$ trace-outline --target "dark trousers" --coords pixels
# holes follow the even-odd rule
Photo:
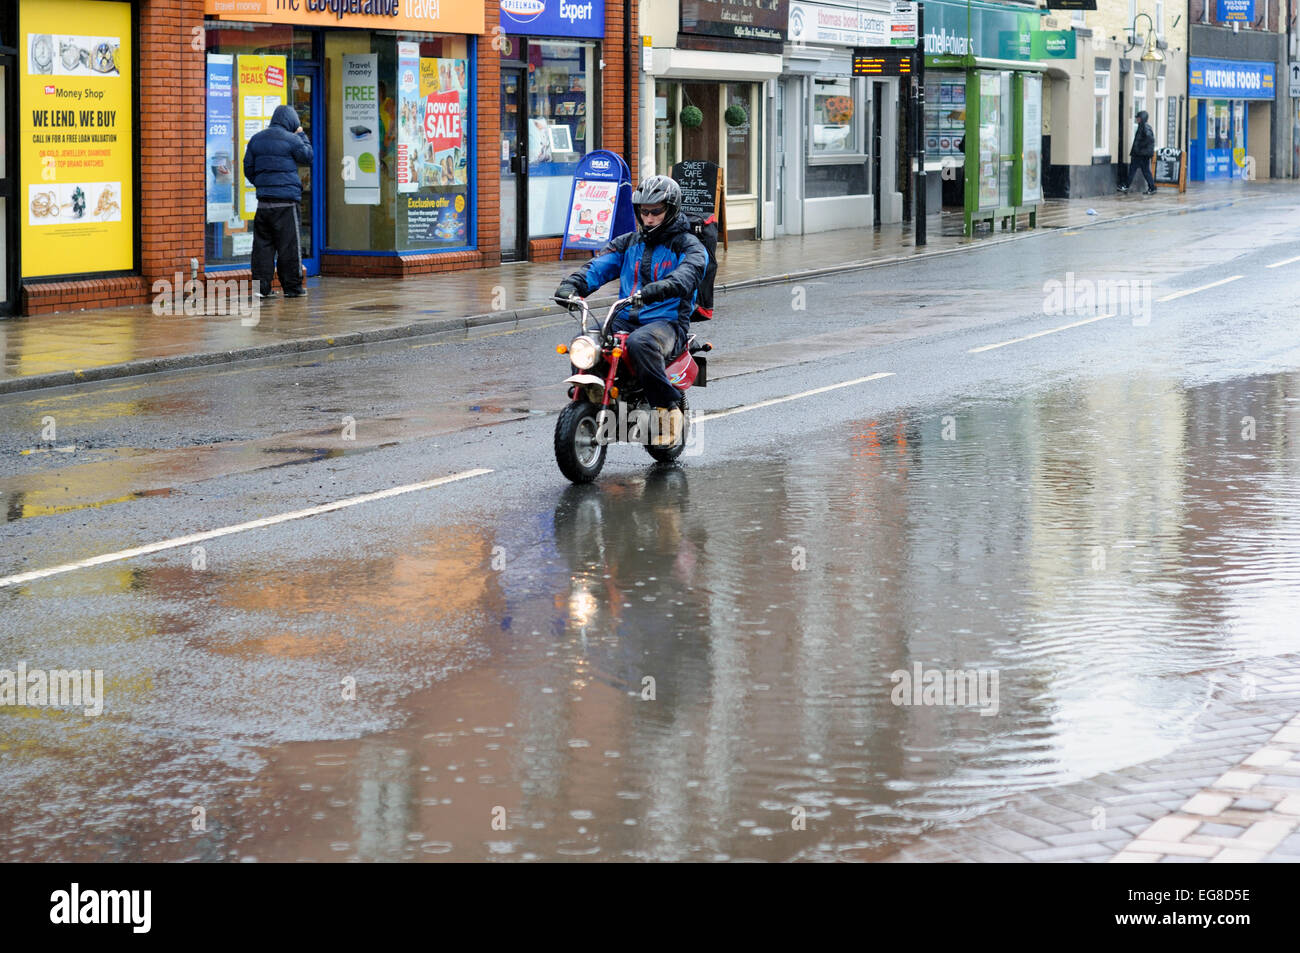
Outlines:
[[[1125,186],[1130,188],[1140,169],[1146,181],[1148,190],[1155,190],[1155,183],[1150,168],[1152,156],[1141,156],[1133,155],[1131,161],[1129,175]]]
[[[676,406],[681,397],[681,392],[670,383],[665,370],[666,361],[676,357],[685,345],[678,342],[678,333],[673,323],[667,320],[655,320],[643,326],[637,326],[620,314],[615,319],[613,327],[616,332],[631,331],[627,340],[627,355],[645,391],[647,398],[653,407],[668,408]]]
[[[287,294],[302,291],[299,209],[297,205],[269,208],[259,204],[253,223],[254,238],[251,256],[252,279],[259,282],[261,293],[266,294],[272,290],[272,276],[278,272],[282,288]]]

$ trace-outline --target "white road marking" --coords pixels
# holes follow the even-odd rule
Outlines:
[[[1160,298],[1156,299],[1157,303],[1162,303],[1210,289],[1241,279],[1244,275],[1235,275],[1206,285],[1191,289],[1170,294]]]
[[[1300,261],[1300,256],[1294,257],[1267,265],[1266,267],[1272,269]]]
[[[493,470],[478,468],[431,480],[409,484],[295,511],[290,512],[97,556],[76,562],[0,578],[0,588],[16,585],[80,569],[92,567],[198,543],[215,538],[313,516],[443,485],[493,472]]]
[[[1107,313],[1062,326],[1038,332],[1018,338],[993,344],[985,345],[968,350],[968,353],[975,354],[1026,341],[1049,334],[1077,327],[1116,316],[1112,313]]]
[[[868,376],[838,383],[778,398],[763,401],[723,411],[700,415],[696,420],[696,423],[719,418],[766,407],[855,385],[895,375],[891,372],[880,372]]]

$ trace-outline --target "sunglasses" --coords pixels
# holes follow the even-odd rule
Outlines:
[[[666,213],[667,207],[663,205],[653,207],[643,206],[639,206],[640,213],[644,215],[659,216]]]

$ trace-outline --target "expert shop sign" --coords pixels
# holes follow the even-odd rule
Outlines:
[[[789,18],[789,0],[680,0],[680,20],[682,32],[749,40],[758,40],[782,43],[786,40]]]

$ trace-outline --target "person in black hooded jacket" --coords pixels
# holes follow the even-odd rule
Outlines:
[[[1148,113],[1143,109],[1136,114],[1138,122],[1130,152],[1131,162],[1127,181],[1119,187],[1119,191],[1127,193],[1140,170],[1147,183],[1146,194],[1155,194],[1156,189],[1150,166],[1154,151],[1155,135],[1148,121]]]
[[[276,108],[269,126],[251,137],[246,148],[243,165],[244,177],[256,187],[257,206],[253,225],[254,237],[251,262],[252,278],[259,282],[260,297],[273,297],[272,278],[277,271],[286,297],[299,297],[306,294],[302,279],[299,206],[302,198],[302,186],[298,171],[299,165],[311,165],[312,147],[293,107],[286,104]]]

